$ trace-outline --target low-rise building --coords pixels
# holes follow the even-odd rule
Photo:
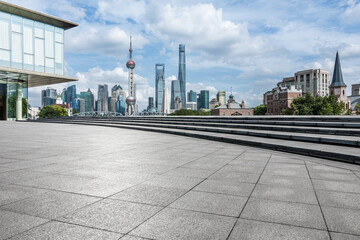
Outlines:
[[[266,92],[264,95],[264,99],[266,99],[267,115],[281,115],[283,111],[284,110],[291,107],[291,104],[294,98],[296,98],[300,96],[302,96],[302,91],[297,89],[291,85],[290,84],[290,88],[277,86],[271,91]]]
[[[254,115],[254,111],[253,109],[246,106],[245,102],[240,103],[235,100],[234,101],[234,96],[231,94],[227,103],[216,108],[211,110],[211,115],[216,116],[252,116]]]

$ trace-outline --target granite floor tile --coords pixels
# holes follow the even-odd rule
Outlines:
[[[305,204],[293,203],[251,198],[245,207],[241,215],[241,218],[263,221],[286,224],[296,226],[314,228],[321,229],[325,230],[326,228],[324,220],[319,206]]]
[[[202,179],[206,178],[211,175],[215,171],[199,169],[189,168],[180,167],[169,171],[162,175],[169,176],[187,177],[196,178],[202,178]]]
[[[250,196],[251,193],[255,185],[256,184],[248,183],[243,183],[235,181],[225,180],[212,180],[208,179],[201,183],[193,189],[199,191],[216,193],[225,194],[235,195],[247,197]]]
[[[50,175],[49,173],[44,173],[26,170],[16,170],[12,171],[0,173],[0,183],[22,183],[22,182],[31,180],[32,181]]]
[[[184,210],[172,209],[168,208],[163,210],[131,232],[129,234],[147,238],[163,240],[182,239],[186,240],[191,239],[203,240],[226,239],[230,232],[236,220],[236,218],[215,215],[188,211]]]
[[[260,176],[260,174],[250,173],[241,172],[231,171],[221,169],[221,170],[209,177],[209,179],[216,180],[229,180],[247,183],[256,183],[258,180]]]
[[[0,239],[6,239],[17,234],[27,230],[44,223],[48,221],[48,220],[36,217],[26,215],[7,211],[1,210],[0,211]]]
[[[118,233],[108,232],[110,231],[104,231],[92,228],[64,223],[55,221],[51,221],[43,225],[41,225],[30,230],[10,238],[10,240],[71,240],[69,239],[78,240],[97,240],[101,239],[114,240],[118,240],[122,235]]]
[[[141,204],[127,202],[116,200],[106,199],[88,206],[74,212],[58,218],[60,221],[77,224],[90,227],[121,233],[127,233],[160,210],[161,208],[159,207]]]
[[[243,219],[239,219],[230,236],[228,240],[268,240],[272,239],[281,240],[307,240],[311,239],[322,240],[331,240],[327,231],[305,228],[272,223]]]
[[[44,218],[51,219],[58,217],[71,212],[77,209],[100,200],[100,198],[91,197],[82,195],[61,192],[49,191],[41,195],[38,195],[27,198],[20,201],[2,206],[1,209]]]
[[[49,190],[37,189],[37,188],[21,186],[9,184],[0,184],[0,206],[6,204],[7,204],[21,200],[26,198],[43,194],[47,192]]]
[[[358,240],[360,239],[360,235],[353,235],[347,234],[337,233],[331,232],[331,236],[332,240]]]
[[[260,178],[258,183],[262,184],[280,186],[288,187],[293,188],[302,188],[313,189],[313,186],[310,179],[308,178],[294,178],[283,176],[266,175],[262,175]]]
[[[337,192],[329,191],[317,190],[317,196],[321,205],[323,206],[327,206],[345,208],[360,210],[360,194],[352,193]]]
[[[257,198],[269,199],[271,200],[286,201],[298,203],[314,204],[316,205],[318,204],[314,190],[310,189],[299,189],[287,187],[267,185],[264,185],[258,184],[255,188],[252,194],[252,197]]]
[[[355,174],[351,173],[337,173],[329,172],[331,173],[321,172],[310,172],[310,175],[312,179],[332,180],[337,181],[358,181],[360,185],[360,180]]]
[[[360,235],[360,212],[359,210],[347,209],[340,208],[326,207],[322,207],[327,224],[330,231],[333,231],[343,233],[353,234]]]
[[[169,207],[174,208],[210,213],[214,214],[230,216],[234,217],[238,217],[246,202],[248,198],[244,197],[228,195],[204,192],[190,191],[183,196],[172,203]]]
[[[360,182],[351,182],[339,181],[335,181],[323,180],[313,179],[314,187],[316,189],[334,191],[344,192],[353,193],[360,193]]]

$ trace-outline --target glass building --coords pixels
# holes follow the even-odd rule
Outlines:
[[[180,95],[180,99],[183,104],[183,108],[186,108],[186,70],[185,51],[185,45],[183,44],[179,44],[179,64],[178,79],[180,83],[180,90],[181,94]]]
[[[199,107],[197,108],[202,109],[209,109],[209,91],[207,90],[201,90],[200,93],[199,103]]]
[[[122,114],[124,117],[125,115],[126,107],[126,103],[123,95],[119,95],[118,97],[118,101],[117,99],[116,104],[115,111]]]
[[[151,109],[149,108],[154,108],[154,98],[153,97],[149,97],[148,100],[148,105],[147,110]]]
[[[170,106],[171,104],[171,109],[175,109],[175,102],[176,98],[180,98],[181,99],[180,82],[179,80],[173,80],[171,83],[171,101]]]
[[[93,110],[92,99],[92,93],[87,91],[88,92],[80,92],[80,98],[83,99],[84,99],[84,112],[91,112]]]
[[[57,90],[49,87],[45,90],[42,90],[41,95],[41,107],[42,107],[56,103],[57,95]]]
[[[78,25],[76,24],[47,15],[27,9],[2,1],[0,3],[0,120],[19,120],[26,118],[28,94],[28,88],[72,81],[76,81],[76,79],[63,76],[64,72],[64,31]]]
[[[73,107],[73,101],[77,98],[76,91],[76,85],[71,85],[73,86],[69,86],[66,91],[66,103],[67,103],[71,106],[69,107]]]
[[[187,102],[196,102],[197,97],[197,93],[192,90],[190,90],[187,94]]]
[[[156,64],[155,67],[155,107],[159,110],[157,111],[162,111],[163,107],[163,97],[165,85],[165,80],[164,76],[165,66],[164,64]]]

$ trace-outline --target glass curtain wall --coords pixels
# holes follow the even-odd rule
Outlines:
[[[63,51],[64,47],[64,30],[50,25],[2,12],[0,12],[0,66],[33,71],[44,72],[54,74],[63,75],[64,61]]]

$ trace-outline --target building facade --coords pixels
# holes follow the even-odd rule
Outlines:
[[[216,96],[217,102],[218,102],[220,106],[225,104],[226,102],[226,92],[224,90],[220,90],[220,92],[219,90]]]
[[[80,98],[84,100],[84,112],[91,112],[93,111],[93,107],[92,102],[93,100],[91,91],[87,91],[85,92],[80,92]]]
[[[172,80],[171,85],[171,104],[170,108],[172,109],[176,109],[175,106],[175,99],[178,98],[179,98],[179,101],[181,101],[181,97],[180,82],[179,80]]]
[[[192,90],[190,90],[187,94],[187,102],[196,102],[197,97],[197,93]]]
[[[27,9],[2,1],[0,3],[0,106],[0,120],[20,120],[27,117],[27,109],[23,109],[22,101],[27,103],[28,97],[28,88],[72,81],[76,81],[76,79],[63,76],[64,72],[64,31],[78,25],[76,24]]]
[[[209,109],[209,91],[207,90],[201,90],[200,93],[199,100],[199,104],[198,108],[199,110],[202,109]]]
[[[148,100],[148,105],[147,110],[151,109],[149,108],[154,108],[154,97],[149,97]]]
[[[165,87],[165,65],[163,64],[156,64],[155,67],[155,106],[159,113],[160,112],[163,110],[163,97],[164,93],[163,91]]]
[[[69,86],[66,91],[66,99],[65,103],[69,104],[71,108],[72,106],[73,108],[72,104],[75,99],[76,97],[77,99],[76,92],[76,85],[71,85],[73,86]]]
[[[254,112],[252,108],[247,107],[244,101],[240,103],[235,100],[233,95],[231,94],[227,103],[216,108],[211,110],[211,115],[214,116],[253,116]]]
[[[209,105],[209,109],[211,110],[216,108],[214,107],[220,106],[220,105],[216,98],[214,98],[210,100]]]
[[[109,111],[108,104],[108,87],[105,83],[104,85],[98,85],[98,94],[97,107],[97,111],[103,112],[107,112]]]
[[[41,107],[42,107],[54,104],[56,101],[57,97],[57,93],[56,89],[49,87],[45,90],[42,90],[41,93]]]
[[[162,112],[166,114],[169,114],[170,112],[170,107],[168,95],[168,90],[169,89],[165,88],[163,90],[163,107]]]
[[[180,83],[180,101],[186,105],[186,69],[185,50],[185,45],[183,44],[179,44],[179,64],[178,79]],[[186,107],[185,105],[184,108]]]
[[[123,91],[122,87],[119,85],[114,85],[111,90],[111,102],[109,106],[109,111],[114,112],[116,112],[116,103],[118,100],[118,96],[121,95],[123,96],[123,99],[126,99],[126,95],[125,91]]]
[[[115,105],[115,112],[120,113],[124,116],[125,116],[126,112],[126,106],[125,97],[123,95],[119,95]]]
[[[267,115],[281,115],[283,111],[284,110],[290,108],[293,100],[294,99],[300,96],[302,96],[302,91],[298,89],[295,89],[295,87],[291,88],[283,87],[277,87],[272,90],[273,91],[268,91],[268,92],[264,94],[264,98],[266,98]]]

